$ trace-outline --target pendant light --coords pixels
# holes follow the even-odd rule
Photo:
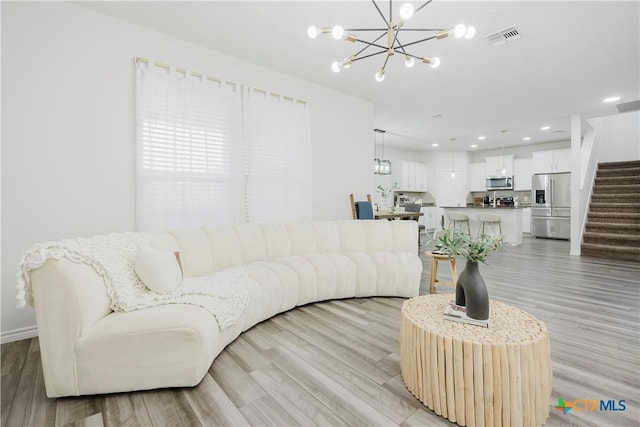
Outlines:
[[[377,155],[377,131],[378,130],[374,129],[374,165],[373,163],[374,169],[374,174],[380,174],[380,160]]]
[[[454,159],[454,153],[453,149],[455,140],[455,138],[452,138],[450,139],[451,143],[451,166],[452,164],[451,173],[451,177],[452,179],[455,178]]]
[[[377,154],[374,148],[374,155],[376,156],[374,159],[374,174],[387,175],[391,175],[391,161],[387,159],[384,159],[384,136],[385,130],[377,129],[373,129],[376,134],[381,134],[381,158],[377,157]],[[376,143],[375,135],[374,133],[374,147]]]
[[[507,131],[506,129],[502,129],[501,131],[503,136],[502,141],[502,166],[501,173],[504,177],[506,175],[505,158],[505,134]]]

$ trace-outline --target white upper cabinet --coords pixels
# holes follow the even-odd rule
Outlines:
[[[401,165],[402,169],[402,176],[400,184],[400,190],[417,191],[427,191],[427,165],[420,163],[407,161],[403,161]]]
[[[480,191],[486,191],[486,163],[470,163],[469,168],[469,191],[475,192]]]
[[[560,150],[556,150],[533,152],[533,174],[571,172],[571,149],[562,149]]]
[[[486,157],[486,176],[502,176],[502,168],[506,169],[506,173],[504,175],[508,176],[512,176],[514,173],[514,155],[505,155],[503,156],[496,156]]]
[[[531,190],[532,185],[533,165],[533,158],[525,158],[521,159],[514,159],[514,191],[524,191]]]

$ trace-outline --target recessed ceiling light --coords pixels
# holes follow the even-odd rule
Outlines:
[[[617,101],[621,99],[620,96],[612,96],[614,97],[609,97],[604,99],[603,102],[607,103]]]
[[[532,138],[528,137],[525,137],[524,136],[523,141],[528,141]]]
[[[550,126],[545,126],[541,127],[541,130],[549,130],[550,128]]]
[[[479,136],[478,139],[480,140],[484,140],[487,138],[484,136]]]
[[[432,144],[432,147],[437,147],[438,145],[439,144],[436,143]]]
[[[479,146],[477,144],[473,144],[469,147],[473,148],[477,148]]]

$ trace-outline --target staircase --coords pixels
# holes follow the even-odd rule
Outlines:
[[[581,251],[582,256],[587,256],[620,260],[627,260],[640,262],[640,161],[599,163],[593,190]]]

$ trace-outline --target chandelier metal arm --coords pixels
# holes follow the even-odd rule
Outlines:
[[[362,40],[357,40],[357,41],[367,45],[367,46],[362,49],[357,53],[354,55],[356,56],[361,53],[369,47],[376,47],[380,49],[387,50],[389,49],[385,46],[384,46],[370,42],[369,42]]]
[[[387,55],[384,62],[382,69],[383,70],[387,69],[386,68],[387,63],[390,57],[390,55]]]
[[[356,57],[351,60],[353,62],[355,62],[359,60],[364,59],[382,54],[387,52],[387,49],[386,49],[373,53],[360,57]]]
[[[446,31],[449,29],[443,28],[426,28],[422,29],[418,28],[404,28],[403,26],[402,31],[404,32],[409,31],[428,32],[437,32]],[[356,30],[351,30],[354,31]]]
[[[407,47],[416,44],[431,40],[436,38],[436,36],[435,35],[427,38],[416,41],[402,45],[401,47]]]
[[[418,12],[423,8],[433,1],[434,0],[428,0],[414,11],[414,14]]]
[[[350,31],[359,31],[357,32],[364,31],[386,31],[388,30],[388,26],[387,28],[370,28],[366,29],[362,28],[363,29],[353,28],[347,28],[343,30],[347,32]]]
[[[389,25],[389,21],[387,20],[382,12],[375,1],[376,0],[371,0],[376,9],[384,21],[386,26],[388,27]],[[390,3],[391,5],[391,0]]]
[[[362,49],[353,55],[351,56],[356,57],[367,49],[371,46],[377,47],[382,49],[386,49],[382,46],[374,43],[386,35],[386,32],[385,32],[371,42],[368,42],[360,39],[356,39],[356,41],[367,45]],[[370,56],[374,56],[372,55],[367,55]]]

